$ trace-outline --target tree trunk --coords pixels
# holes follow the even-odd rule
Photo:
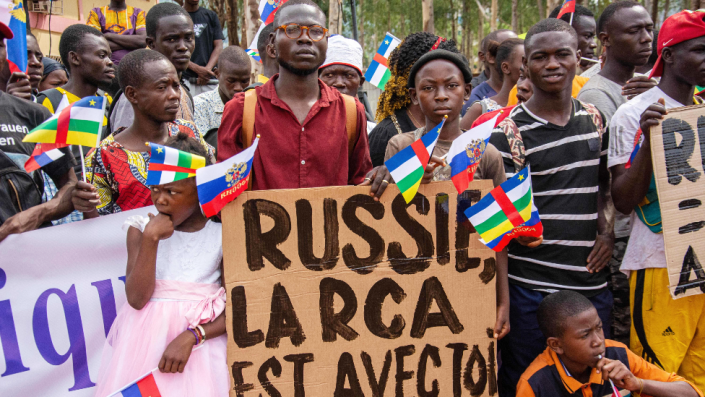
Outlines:
[[[256,0],[243,0],[246,1],[247,7],[245,8],[246,16],[246,21],[245,19],[246,27],[246,42],[245,46],[247,46],[251,43],[255,36],[259,27],[260,23],[260,17],[258,8],[260,3]]]
[[[365,42],[364,13],[364,0],[358,0],[359,6],[359,11],[357,14],[358,18],[358,24],[357,22],[358,30],[358,40],[363,50],[364,55]],[[373,45],[378,45],[378,43],[374,43]]]
[[[477,0],[476,0],[479,8],[480,12],[478,16],[478,35],[477,39],[478,41],[478,45],[480,45],[481,41],[484,37],[484,23],[485,17],[484,6]],[[477,67],[478,73],[482,71],[484,65],[480,62],[478,57],[478,69]],[[477,50],[479,51],[480,46]]]
[[[433,7],[433,0],[422,0],[422,19],[423,31],[435,34],[434,18]]]
[[[242,49],[247,49],[250,43],[247,40],[247,23],[246,23],[248,11],[247,4],[247,0],[242,0],[241,26],[240,39],[240,45]]]
[[[404,0],[399,0],[400,6],[400,26],[399,37],[403,37],[402,38],[406,36],[406,26],[405,7]]]
[[[668,19],[669,14],[670,4],[670,0],[665,0],[664,7],[664,22],[667,17]]]
[[[691,0],[691,5],[690,9],[692,10],[696,10],[700,8],[700,0]]]
[[[341,4],[340,0],[329,0],[329,34],[341,34],[340,25],[342,21]]]
[[[537,0],[538,12],[539,17],[543,16],[544,14],[543,0]]]
[[[490,31],[494,31],[497,30],[498,10],[498,0],[492,0],[491,3],[491,12],[490,27]]]
[[[469,38],[468,36],[470,31],[469,26],[468,1],[470,0],[462,0],[462,30],[463,48],[463,52],[470,61],[471,59],[469,56],[470,52],[469,48],[470,48]]]
[[[549,15],[553,9],[557,6],[558,6],[560,0],[547,0],[546,17],[547,19],[549,16]]]
[[[451,21],[451,33],[448,38],[455,40],[454,41],[458,42],[457,35],[457,18],[454,1],[453,0],[449,0],[450,9]]]
[[[511,8],[512,13],[511,18],[511,22],[512,30],[515,32],[519,32],[518,25],[518,0],[512,0],[512,10]]]
[[[651,0],[652,9],[651,7],[651,9],[652,19],[655,26],[658,26],[658,0]]]
[[[229,45],[240,45],[240,41],[238,37],[238,26],[239,12],[238,7],[237,0],[226,0],[226,11],[227,19],[228,39]]]

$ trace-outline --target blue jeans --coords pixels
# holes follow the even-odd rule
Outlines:
[[[546,349],[546,339],[539,328],[536,313],[539,305],[547,293],[528,289],[509,283],[510,297],[510,332],[498,343],[500,362],[498,377],[499,397],[514,397],[516,393],[516,386],[522,374],[539,354]],[[612,309],[613,301],[611,292],[606,288],[594,297],[589,298],[597,310],[599,316],[602,321],[605,338],[610,338],[610,316]]]

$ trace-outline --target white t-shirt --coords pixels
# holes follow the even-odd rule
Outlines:
[[[611,119],[609,133],[608,167],[627,163],[634,148],[634,140],[636,133],[640,127],[641,114],[652,104],[657,102],[659,98],[664,98],[666,109],[685,106],[668,96],[657,86],[639,95],[619,107]],[[631,218],[632,228],[630,237],[620,270],[627,274],[632,271],[650,268],[667,268],[666,261],[663,234],[653,233],[632,211]]]

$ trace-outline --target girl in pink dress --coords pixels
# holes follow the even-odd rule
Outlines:
[[[229,389],[229,377],[226,358],[225,309],[225,291],[222,285],[222,226],[204,217],[199,206],[195,177],[178,181],[151,187],[151,196],[159,214],[147,217],[135,216],[126,220],[128,260],[126,275],[126,288],[127,302],[120,310],[110,330],[104,349],[98,378],[96,397],[105,397],[121,389],[156,367],[155,378],[161,394],[170,397],[184,396],[227,397]],[[202,146],[192,138],[180,134],[167,140],[165,145],[208,158]]]

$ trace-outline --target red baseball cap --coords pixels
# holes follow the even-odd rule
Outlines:
[[[701,10],[694,11],[684,10],[671,16],[664,21],[658,35],[658,46],[657,48],[658,58],[649,77],[658,77],[662,75],[663,69],[663,64],[661,56],[663,48],[675,45],[698,37],[705,36],[705,12]]]
[[[5,24],[1,22],[0,23],[0,34],[1,34],[7,39],[11,39],[15,36],[14,35],[11,29]]]

